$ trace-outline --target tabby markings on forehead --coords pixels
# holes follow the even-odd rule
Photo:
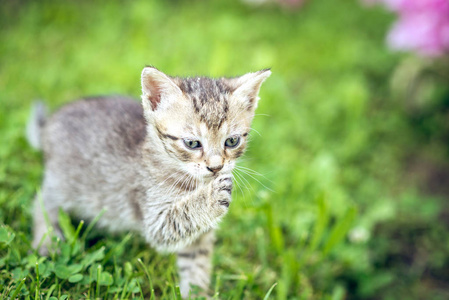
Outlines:
[[[228,105],[228,98],[233,89],[224,83],[222,79],[215,79],[204,77],[196,77],[194,78],[185,78],[180,84],[180,89],[184,92],[187,97],[191,99],[195,113],[199,114],[201,122],[204,122],[209,129],[219,129],[227,118],[229,108]]]

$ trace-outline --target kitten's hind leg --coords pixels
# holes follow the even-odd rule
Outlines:
[[[51,242],[51,235],[50,237],[49,227],[52,227],[55,234],[62,238],[62,234],[60,231],[58,224],[58,212],[57,208],[49,209],[45,209],[43,201],[42,202],[40,198],[38,194],[34,199],[33,216],[33,240],[32,244],[33,248],[37,249],[39,247],[38,251],[40,255],[48,255],[48,248]]]
[[[209,287],[211,271],[212,267],[211,262],[214,240],[215,240],[213,231],[204,234],[196,241],[191,245],[177,252],[177,262],[180,280],[180,290],[183,298],[188,298],[192,286],[198,286],[201,291],[201,296],[207,296],[207,292]]]

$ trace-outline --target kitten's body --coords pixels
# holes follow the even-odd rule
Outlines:
[[[42,141],[46,164],[43,193],[47,210],[56,210],[60,207],[67,211],[73,212],[81,218],[92,219],[105,208],[105,215],[98,222],[99,226],[104,226],[113,231],[135,229],[141,228],[142,216],[139,201],[145,198],[144,178],[139,165],[143,149],[143,144],[145,137],[145,122],[140,104],[129,99],[117,97],[81,100],[68,105],[63,108],[49,120],[43,130]],[[76,124],[90,124],[85,127]]]
[[[181,282],[180,286],[183,297],[188,295],[190,283],[207,290],[209,282],[210,260],[213,244],[213,230],[227,210],[231,200],[230,193],[232,188],[231,173],[235,160],[243,153],[250,124],[257,101],[257,93],[261,83],[269,75],[269,71],[248,74],[236,79],[220,79],[198,78],[190,79],[170,78],[154,68],[145,68],[142,74],[142,105],[125,97],[106,97],[81,100],[65,106],[45,122],[37,133],[44,152],[46,167],[41,195],[52,226],[57,227],[57,210],[61,208],[89,221],[105,210],[98,224],[112,231],[139,230],[149,243],[158,250],[177,252]],[[34,245],[38,246],[47,230],[40,206],[36,202],[34,218]],[[240,143],[235,147],[228,147],[228,139],[238,137]],[[186,145],[196,140],[201,147],[190,148]],[[42,118],[36,117],[38,123],[43,124]]]

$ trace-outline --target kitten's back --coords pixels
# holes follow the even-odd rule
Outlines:
[[[145,140],[145,121],[141,104],[130,98],[118,96],[100,97],[83,99],[64,106],[51,117],[46,123],[43,134],[43,145],[44,153],[53,156],[67,157],[74,155],[79,158],[93,159],[98,156],[111,155],[117,157],[125,157],[134,156],[139,145]]]

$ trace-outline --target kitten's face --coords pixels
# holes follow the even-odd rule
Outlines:
[[[195,106],[195,95],[185,94],[176,104],[166,111],[155,115],[155,126],[159,137],[168,155],[179,162],[178,166],[182,170],[194,175],[207,178],[219,174],[230,173],[234,166],[235,160],[243,154],[247,142],[252,114],[246,111],[239,111],[239,107],[234,107],[231,95],[222,95],[218,101],[211,101],[200,106]]]
[[[144,105],[146,116],[151,122],[160,141],[171,162],[172,166],[197,178],[209,179],[219,175],[231,173],[236,161],[245,151],[251,123],[257,103],[257,93],[261,83],[270,74],[266,74],[255,83],[256,94],[247,95],[255,90],[251,88],[242,91],[238,89],[243,84],[235,79],[212,79],[203,77],[186,79],[170,78],[169,87],[151,83],[158,88],[149,92],[156,94],[162,90],[169,89],[167,93],[152,98],[144,89],[143,101],[150,101],[151,108]],[[152,73],[156,69],[151,68]]]

